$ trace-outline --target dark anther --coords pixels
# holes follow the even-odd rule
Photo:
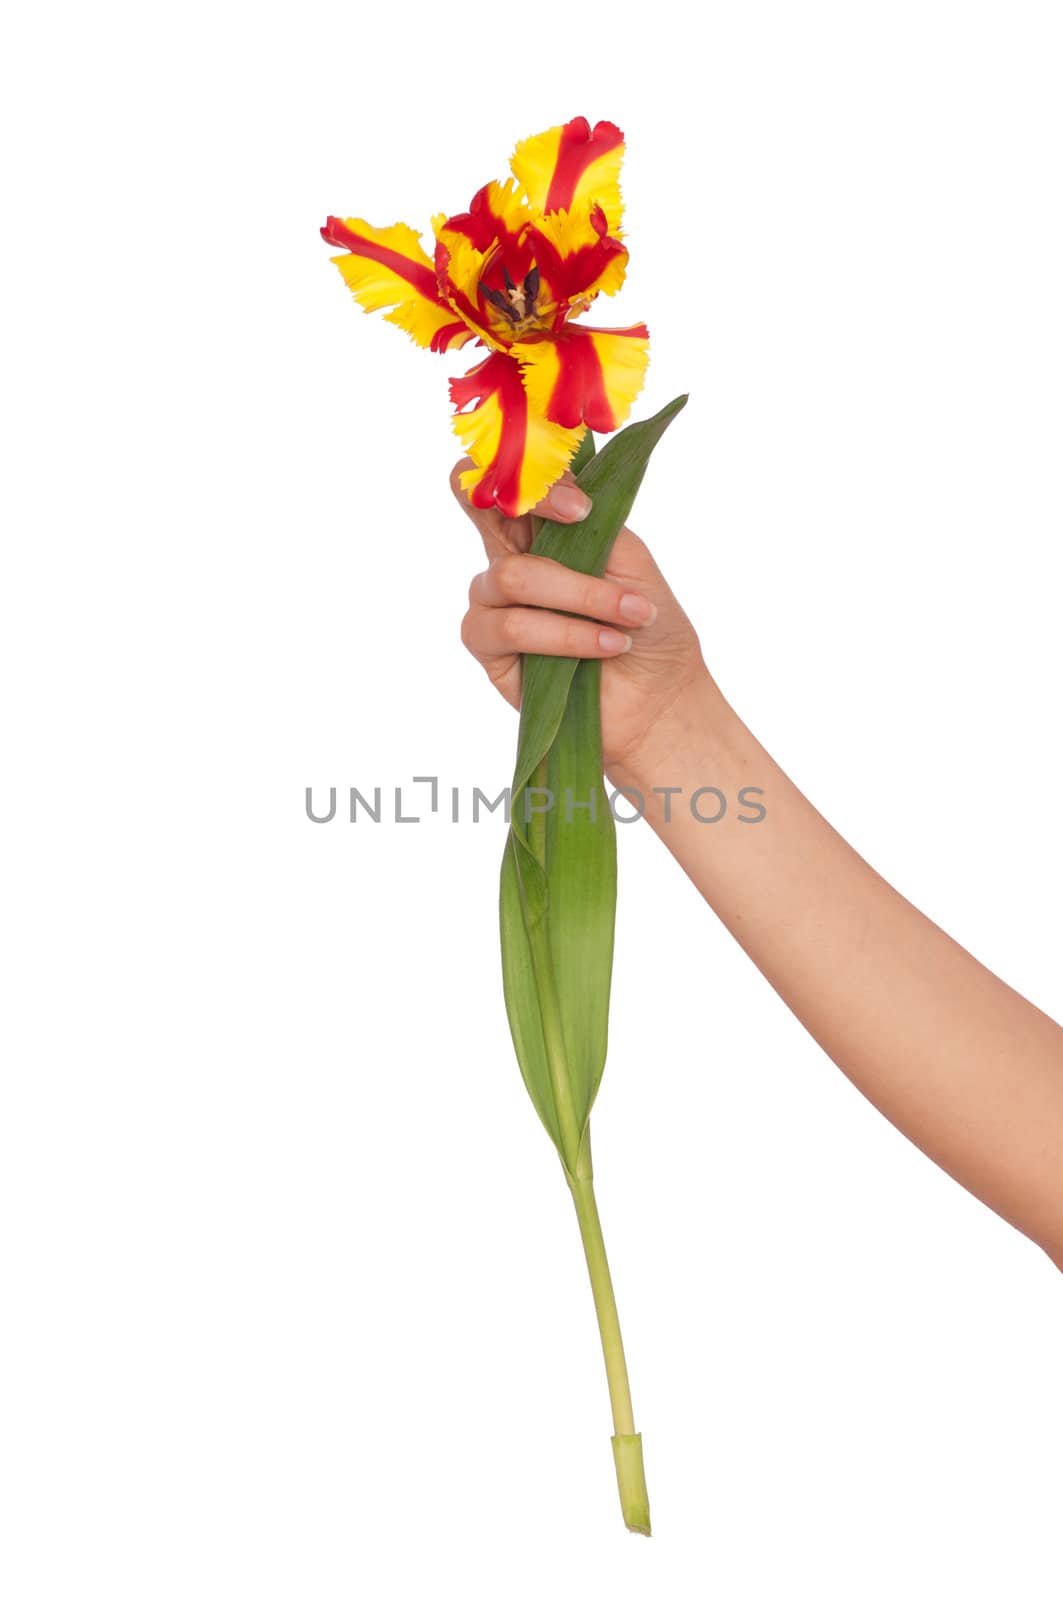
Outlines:
[[[526,313],[530,315],[534,313],[540,282],[540,272],[536,265],[526,275],[523,286],[525,301]]]
[[[503,273],[506,290],[511,292],[515,289],[515,285],[507,269],[503,264]]]
[[[480,288],[486,299],[508,318],[510,322],[515,324],[519,319],[518,313],[515,307],[510,303],[502,292],[481,283]]]

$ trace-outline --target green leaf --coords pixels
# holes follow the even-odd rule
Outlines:
[[[561,1150],[561,1134],[550,1081],[532,953],[526,929],[516,862],[516,839],[511,829],[507,837],[502,864],[500,894],[500,915],[503,987],[511,1035],[524,1083],[534,1106],[555,1146]]]
[[[523,661],[521,719],[511,801],[511,825],[503,858],[500,903],[504,993],[514,1045],[527,1090],[570,1175],[589,1172],[588,1119],[605,1063],[616,894],[615,828],[602,779],[599,700],[600,662],[528,654]],[[531,550],[584,573],[601,574],[613,542],[627,518],[654,446],[687,399],[682,395],[650,420],[633,424],[612,437],[597,456],[589,432],[574,463],[578,482],[592,498],[593,508],[584,523],[570,527],[539,520]]]
[[[630,512],[653,449],[674,417],[687,402],[681,395],[649,420],[633,424],[610,437],[604,448],[576,473],[577,482],[593,500],[592,510],[582,523],[567,526],[536,518],[532,552],[552,558],[581,573],[600,574],[604,569],[613,543]],[[524,656],[521,716],[513,791],[525,785],[556,736],[577,662],[573,658],[547,657],[531,654]],[[593,450],[593,436],[588,432],[574,461],[577,468],[588,440]]]
[[[600,718],[600,661],[580,661],[572,682],[562,724],[548,757],[548,787],[557,799],[546,820],[547,929],[558,994],[568,1070],[581,1135],[589,1116],[605,1064],[616,900],[616,844],[615,825],[602,777]]]

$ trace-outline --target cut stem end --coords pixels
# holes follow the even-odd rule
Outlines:
[[[648,1497],[644,1469],[641,1434],[613,1435],[612,1442],[622,1512],[626,1528],[649,1537],[651,1530]]]

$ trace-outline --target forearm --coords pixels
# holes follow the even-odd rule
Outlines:
[[[957,1180],[1042,1245],[1063,1266],[1063,1029],[985,968],[879,877],[804,798],[707,680],[687,693],[627,766],[610,771],[615,783],[639,790],[650,824],[730,931],[827,1054],[889,1119]],[[718,823],[698,821],[689,806],[689,795],[710,784],[728,796],[728,811]],[[733,800],[742,787],[759,788],[766,814],[760,822],[741,821]],[[683,790],[671,799],[652,791],[667,786]],[[702,801],[702,815],[713,816],[712,798]]]

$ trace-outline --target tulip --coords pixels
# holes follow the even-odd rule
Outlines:
[[[418,345],[441,352],[475,341],[490,353],[464,377],[451,380],[455,431],[474,462],[460,480],[474,504],[517,517],[536,505],[567,467],[592,501],[591,513],[576,528],[533,517],[532,552],[599,576],[633,503],[652,449],[687,398],[682,395],[654,417],[620,429],[642,384],[649,353],[645,325],[607,331],[574,323],[600,293],[613,294],[623,281],[628,252],[620,237],[619,169],[624,140],[614,124],[577,119],[518,144],[512,163],[513,180],[479,189],[466,214],[434,218],[434,263],[405,224],[377,229],[357,219],[330,219],[321,233],[345,252],[333,258],[359,303],[402,327]],[[520,727],[499,893],[503,987],[510,1029],[525,1087],[557,1152],[574,1203],[600,1331],[614,1427],[612,1445],[622,1512],[629,1530],[650,1534],[641,1434],[636,1431],[625,1354],[593,1183],[589,1118],[605,1064],[616,895],[615,825],[603,783],[599,705],[600,661],[526,655],[523,659]],[[594,432],[614,434],[597,454]]]
[[[476,506],[496,505],[510,518],[529,512],[568,467],[588,429],[610,434],[625,422],[642,385],[648,361],[649,335],[644,323],[612,331],[576,323],[600,293],[613,295],[624,282],[628,253],[619,233],[622,210],[618,180],[624,137],[612,123],[577,119],[519,143],[511,161],[512,179],[482,186],[464,214],[434,217],[434,262],[413,229],[402,222],[381,229],[356,218],[329,218],[321,236],[344,252],[333,259],[356,299],[366,310],[382,310],[420,346],[442,353],[473,342],[491,352],[463,377],[450,379],[454,429],[474,464],[460,480]]]

